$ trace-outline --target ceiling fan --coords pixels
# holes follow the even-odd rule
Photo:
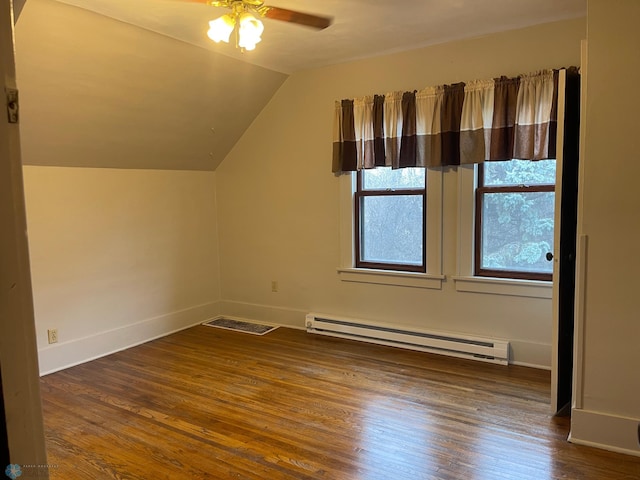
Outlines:
[[[231,34],[236,26],[236,45],[243,50],[253,50],[256,44],[261,41],[261,36],[265,26],[255,16],[288,22],[321,30],[331,25],[333,18],[305,13],[267,5],[261,0],[194,0],[200,3],[204,3],[210,6],[230,9],[232,12],[209,22],[210,26],[208,36],[216,42],[224,41],[228,43]]]

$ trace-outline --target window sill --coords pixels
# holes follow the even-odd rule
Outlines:
[[[465,276],[453,276],[456,291],[461,292],[486,293],[491,294],[551,299],[552,297],[553,282],[527,280],[509,279],[489,277]]]
[[[442,289],[442,282],[446,277],[443,275],[436,275],[419,273],[401,272],[371,269],[339,268],[338,271],[341,281],[350,282],[375,284],[399,286],[432,289]]]

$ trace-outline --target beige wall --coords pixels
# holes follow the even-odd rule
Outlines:
[[[82,359],[78,354],[86,349],[88,358],[196,323],[216,314],[219,289],[215,191],[215,172],[97,169],[32,166],[24,169],[30,247],[38,344],[41,356],[41,370],[45,372]],[[47,345],[48,328],[58,328],[60,344],[52,346]],[[92,353],[90,344],[97,348]]]
[[[228,314],[267,319],[303,327],[304,313],[311,311],[338,314],[411,326],[504,338],[512,340],[516,361],[550,366],[551,306],[549,299],[456,292],[451,276],[456,274],[456,242],[458,214],[457,171],[447,171],[444,176],[444,273],[448,276],[442,290],[432,290],[341,282],[335,268],[340,267],[339,180],[331,174],[331,154],[333,107],[335,100],[370,94],[506,75],[580,64],[580,40],[585,37],[585,19],[579,19],[448,44],[294,74],[277,93],[218,169],[218,188],[223,310]],[[271,279],[279,282],[280,292],[271,293]]]
[[[618,449],[640,455],[637,427],[640,422],[640,316],[635,302],[638,292],[637,273],[640,269],[640,223],[637,218],[640,207],[636,183],[640,175],[640,153],[637,142],[638,114],[640,107],[640,57],[637,52],[640,41],[640,3],[636,0],[590,0],[588,14],[588,40],[585,149],[581,185],[583,195],[579,233],[587,238],[585,257],[586,287],[579,298],[584,314],[579,325],[584,340],[578,344],[579,360],[577,407],[574,411],[572,434],[574,440]]]

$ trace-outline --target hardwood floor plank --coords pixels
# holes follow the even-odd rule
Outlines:
[[[194,479],[291,480],[324,479],[337,480],[496,479],[541,480],[564,479],[640,479],[640,459],[570,444],[566,441],[569,425],[566,419],[553,419],[549,413],[549,372],[514,366],[506,367],[314,335],[283,327],[262,337],[199,326],[41,378],[49,462],[58,466],[51,471],[51,479]]]

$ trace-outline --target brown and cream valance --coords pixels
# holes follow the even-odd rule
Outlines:
[[[440,167],[479,163],[486,161],[515,159],[536,160],[555,158],[558,90],[558,70],[546,70],[511,78],[501,78],[425,88],[419,91],[391,93],[344,100],[336,102],[333,151],[333,171],[337,173],[386,166],[394,168],[411,167]]]

